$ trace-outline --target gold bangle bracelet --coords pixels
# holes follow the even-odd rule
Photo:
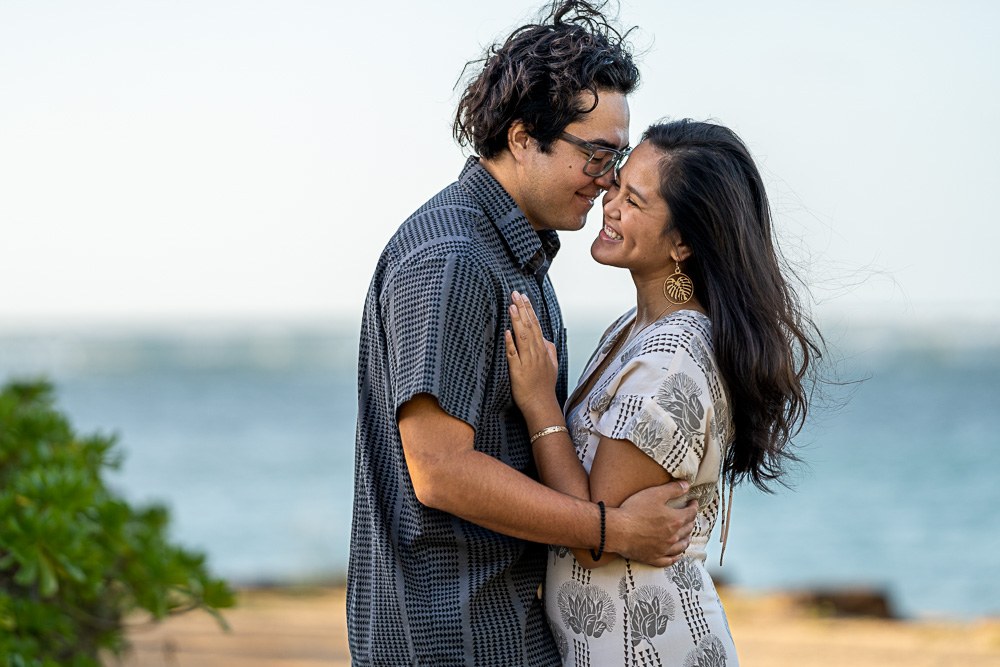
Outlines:
[[[530,437],[530,444],[533,444],[535,441],[544,436],[559,432],[569,433],[568,429],[564,426],[550,426],[539,431]]]

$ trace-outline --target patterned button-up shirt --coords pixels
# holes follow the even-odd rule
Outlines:
[[[474,448],[536,478],[524,420],[512,400],[502,333],[511,326],[507,308],[514,289],[530,296],[546,336],[558,346],[560,374],[556,389],[561,403],[566,397],[566,341],[560,311],[546,271],[560,244],[554,231],[535,232],[509,195],[475,158],[470,158],[458,179],[415,212],[389,241],[377,266],[367,295],[360,341],[354,513],[348,579],[348,627],[352,659],[355,665],[556,665],[560,662],[537,593],[545,574],[546,547],[491,531],[418,502],[405,462],[396,419],[399,407],[419,393],[434,395],[443,410],[475,428]]]

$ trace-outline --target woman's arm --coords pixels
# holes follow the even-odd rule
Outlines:
[[[536,434],[550,426],[565,427],[565,420],[555,392],[558,363],[554,345],[544,339],[536,316],[527,298],[514,291],[510,308],[513,330],[504,332],[514,400],[525,419],[529,434]],[[588,476],[576,454],[574,446],[567,432],[559,431],[538,438],[532,445],[532,453],[541,480],[545,485],[568,495],[590,501]]]
[[[595,501],[603,500],[607,507],[618,507],[630,496],[644,489],[672,481],[671,476],[657,463],[628,440],[611,439],[602,436],[598,445],[589,478],[589,488],[590,498]],[[605,553],[600,561],[594,561],[586,549],[574,549],[573,553],[579,563],[583,566],[591,569],[605,565],[614,560],[617,555]]]
[[[663,468],[629,441],[601,437],[589,478],[576,454],[575,448],[567,432],[556,432],[538,438],[532,445],[533,456],[542,482],[549,487],[584,500],[603,501],[608,508],[618,508],[629,498],[640,491],[670,482],[672,478]],[[565,421],[554,390],[558,366],[554,345],[544,339],[537,319],[527,298],[514,292],[510,308],[513,330],[504,333],[514,399],[525,418],[530,435],[552,426],[565,426]],[[605,551],[600,560],[595,561],[588,549],[573,549],[574,556],[582,566],[591,569],[604,566],[616,560],[617,554]],[[671,548],[671,553],[681,554],[687,548],[697,506],[694,500],[683,506],[683,510],[691,513],[691,521]]]

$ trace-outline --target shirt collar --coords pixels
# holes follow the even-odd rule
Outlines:
[[[467,161],[459,177],[459,182],[478,202],[487,216],[498,230],[508,249],[514,257],[519,269],[540,277],[545,275],[560,247],[557,232],[550,230],[535,231],[512,198],[500,184],[480,163],[478,157],[472,156]]]

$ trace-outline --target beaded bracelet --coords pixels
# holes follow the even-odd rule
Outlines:
[[[564,426],[550,426],[539,431],[530,437],[530,445],[540,438],[553,433],[562,432],[569,433],[568,429]]]
[[[591,549],[590,554],[594,561],[599,561],[603,555],[605,547],[606,537],[606,511],[604,501],[598,501],[597,504],[600,511],[600,540],[599,547],[596,552]]]

